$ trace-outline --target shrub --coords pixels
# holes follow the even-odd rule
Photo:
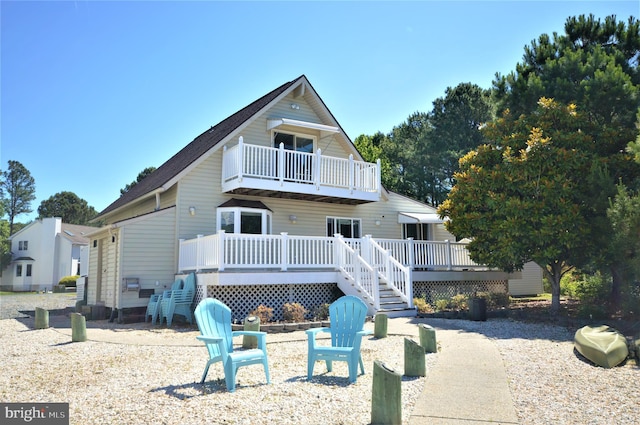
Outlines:
[[[451,303],[453,308],[459,311],[466,310],[468,309],[468,296],[464,294],[457,294],[451,298]]]
[[[325,303],[316,307],[313,314],[315,320],[327,320],[329,317],[329,308],[330,304],[326,303]]]
[[[440,298],[435,301],[435,307],[436,311],[444,311],[449,309],[450,307],[450,299],[444,298]]]
[[[427,302],[425,298],[420,298],[416,297],[413,301],[416,308],[419,313],[433,313],[434,310],[432,306]]]
[[[62,285],[66,287],[76,287],[76,280],[81,276],[77,275],[73,275],[71,276],[66,276],[61,279],[58,283],[58,285]]]
[[[509,306],[510,302],[510,297],[508,293],[504,292],[497,293],[497,292],[485,292],[481,293],[478,293],[477,296],[485,299],[487,304],[487,308],[491,310],[496,309],[505,308]]]
[[[256,316],[260,319],[260,323],[266,323],[270,322],[273,316],[273,308],[268,307],[263,305],[260,305],[254,310],[249,314],[255,316]]]
[[[304,306],[299,303],[285,303],[283,306],[283,318],[285,322],[299,323],[304,321],[306,313],[308,313]]]

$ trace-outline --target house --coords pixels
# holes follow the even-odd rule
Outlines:
[[[97,228],[93,227],[63,223],[60,217],[52,217],[34,221],[9,237],[11,248],[12,261],[3,272],[2,286],[4,290],[20,291],[51,290],[64,276],[81,275],[81,268],[86,267],[88,260],[88,250],[89,240],[85,235]]]
[[[471,262],[464,244],[456,243],[434,208],[384,189],[381,184],[380,163],[366,163],[304,74],[272,91],[197,136],[181,150],[101,212],[96,219],[108,224],[91,234],[87,291],[87,303],[116,311],[145,307],[151,294],[168,288],[175,278],[197,272],[197,301],[207,296],[218,298],[231,307],[235,319],[241,319],[261,304],[274,308],[275,317],[280,317],[283,303],[299,302],[309,310],[331,301],[337,289],[364,298],[372,312],[414,315],[413,296],[438,297],[479,290],[506,291],[508,275]]]

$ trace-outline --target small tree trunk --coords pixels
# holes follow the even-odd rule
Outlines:
[[[610,296],[610,301],[609,312],[613,315],[620,311],[621,307],[621,288],[623,284],[624,280],[624,276],[619,267],[614,264],[611,268],[612,280],[612,284]]]
[[[547,265],[543,270],[545,274],[550,282],[551,286],[552,300],[550,313],[553,315],[557,315],[560,310],[560,282],[562,275],[562,267],[557,263]]]

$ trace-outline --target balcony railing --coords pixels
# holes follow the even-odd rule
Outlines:
[[[277,148],[245,144],[241,136],[237,145],[229,148],[225,146],[223,154],[222,179],[223,191],[230,191],[239,187],[248,188],[298,191],[311,194],[325,191],[331,196],[346,196],[346,194],[365,200],[377,200],[380,195],[381,186],[380,179],[380,161],[373,163],[354,160],[352,155],[346,158],[324,156],[319,148],[316,153],[299,152],[285,149],[283,143]]]
[[[285,271],[291,269],[339,269],[334,247],[336,238],[292,235],[285,233],[278,235],[237,234],[221,232],[188,240],[180,240],[179,255],[179,272],[191,271],[237,269],[277,269]],[[469,268],[484,268],[471,260],[464,244],[446,241],[424,241],[368,238],[387,252],[400,265],[415,270],[459,270]],[[367,238],[360,239],[345,239],[346,243],[358,252],[364,251]],[[368,254],[363,256],[375,267],[381,267],[388,263],[378,254]],[[394,263],[388,271],[398,268]]]

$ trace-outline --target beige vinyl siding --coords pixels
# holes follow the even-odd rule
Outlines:
[[[124,224],[121,230],[122,244],[122,261],[120,284],[123,278],[138,278],[142,289],[154,289],[158,292],[170,286],[174,279],[176,268],[176,259],[177,239],[175,235],[175,208],[170,208]],[[120,291],[120,300],[118,308],[125,308],[146,306],[149,298],[139,298],[137,291],[125,292]],[[156,287],[156,280],[160,285]]]
[[[110,236],[103,239],[103,267],[101,291],[100,301],[104,302],[106,307],[112,308],[117,307],[118,298],[119,268],[120,264],[119,248],[120,232],[116,229],[112,231]]]
[[[543,293],[543,273],[541,268],[534,262],[524,264],[520,279],[509,279],[508,286],[510,295],[514,296],[535,295]]]
[[[222,151],[218,150],[180,180],[178,193],[176,214],[178,222],[177,239],[193,239],[199,234],[207,235],[215,233],[215,225],[216,207],[229,198],[221,194],[221,172]],[[189,209],[192,205],[197,210],[194,216],[189,215]]]
[[[87,304],[92,305],[97,302],[96,285],[97,281],[98,265],[98,234],[91,237],[89,245],[89,263],[87,279],[85,289],[87,292]],[[94,248],[94,242],[95,241],[96,245]]]
[[[315,113],[311,107],[301,98],[295,98],[291,94],[284,99],[277,103],[274,107],[258,117],[237,136],[232,139],[228,145],[230,147],[236,144],[239,136],[242,136],[244,143],[272,147],[272,131],[267,129],[267,119],[286,118],[329,125],[333,123],[323,122]],[[308,129],[304,129],[288,126],[277,127],[279,131],[300,134],[306,134],[315,137],[316,143],[314,148],[314,152],[321,148],[323,155],[343,158],[347,158],[352,151],[347,148],[347,144],[343,137],[335,134],[326,134],[316,130]],[[297,110],[291,109],[292,102],[299,105],[301,109]]]
[[[137,202],[132,205],[106,217],[108,223],[115,223],[129,218],[136,217],[156,211],[156,199],[154,195],[141,201]],[[176,204],[177,185],[175,185],[160,194],[160,209],[168,208]]]

